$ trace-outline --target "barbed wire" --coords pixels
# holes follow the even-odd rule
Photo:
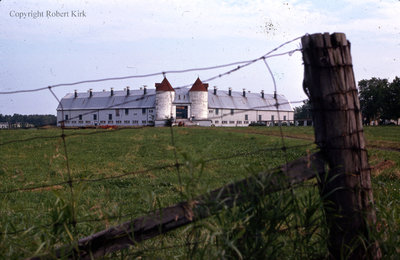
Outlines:
[[[80,224],[94,222],[102,222],[110,220],[131,218],[137,218],[139,213],[127,213],[129,214],[107,215],[101,218],[94,218],[78,219],[74,221],[69,222],[68,224]],[[238,153],[234,155],[221,157],[217,158],[212,158],[202,161],[203,163],[214,162],[214,161],[231,159],[242,156],[250,156],[262,152],[281,151],[285,151],[280,147],[276,148],[269,148],[257,149],[257,151],[250,152],[246,152]],[[48,228],[52,227],[56,225],[60,225],[57,221],[46,225],[42,225],[31,227],[25,229],[21,229],[11,232],[0,232],[0,235],[15,235],[26,232],[33,232],[42,228]],[[153,208],[155,209],[145,211],[141,209],[140,214],[144,215],[153,214],[158,212],[159,208]],[[314,143],[308,143],[300,145],[290,146],[289,149],[302,148],[308,147],[314,145]],[[311,184],[299,183],[294,185],[295,187],[299,186],[303,187],[303,185],[309,185],[314,186],[318,184]],[[203,206],[212,206],[214,202],[205,202]],[[271,169],[267,169],[266,172],[273,171],[278,168],[273,168]],[[172,168],[176,166],[175,164],[171,164],[168,168]],[[185,166],[185,164],[180,164],[180,167]]]
[[[278,117],[278,121],[281,121],[280,112],[279,105],[280,107],[277,96],[278,92],[276,83],[274,75],[269,65],[266,60],[267,59],[263,59],[263,61],[266,66],[268,71],[272,78],[274,89],[274,95],[276,110]],[[288,164],[288,160],[286,151],[286,147],[283,133],[282,126],[283,125],[279,124],[279,127],[282,145],[282,149],[284,150],[284,154],[286,165]]]
[[[66,137],[85,136],[103,134],[109,134],[117,131],[132,130],[138,130],[146,128],[146,126],[134,126],[130,127],[123,127],[106,129],[100,128],[96,128],[95,131],[91,132],[74,132],[70,134],[65,134],[65,132],[64,131],[64,136]],[[51,139],[60,138],[63,136],[61,135],[54,135],[50,136],[42,136],[32,137],[24,139],[20,139],[12,140],[1,143],[0,142],[0,146],[21,142],[22,143],[40,139]],[[75,128],[70,128],[64,127],[64,130],[75,130]],[[83,128],[87,129],[91,129],[93,128],[83,127]]]
[[[282,56],[287,55],[292,55],[294,52],[301,51],[301,49],[293,49],[293,50],[278,54],[270,55],[269,54],[275,51],[281,47],[278,47],[277,48],[258,58],[248,62],[241,66],[240,65],[237,67],[233,69],[229,70],[225,72],[209,78],[203,81],[204,82],[210,82],[214,80],[231,74],[232,73],[242,69],[258,61],[274,57]],[[183,85],[175,88],[179,89],[182,88],[189,87],[192,85],[190,84],[186,84],[188,85]],[[286,42],[288,43],[292,42],[299,39],[299,38]],[[280,46],[282,47],[283,45]]]
[[[157,166],[148,168],[143,170],[128,172],[121,174],[117,175],[91,179],[73,179],[70,183],[80,183],[95,182],[99,182],[112,179],[119,179],[126,176],[144,174],[152,171],[161,170],[177,167],[177,163],[161,165]],[[275,148],[263,148],[257,149],[251,152],[241,152],[230,155],[206,159],[202,162],[206,163],[215,161],[231,159],[239,157],[250,156],[262,152],[266,152],[279,151],[283,149],[281,147]],[[70,181],[64,181],[60,182],[56,182],[56,183],[40,185],[21,188],[8,190],[0,190],[0,194],[7,194],[16,192],[37,190],[41,189],[61,186],[65,185],[69,185]],[[309,143],[298,145],[294,145],[287,148],[289,149],[303,148],[305,147],[312,146],[315,142],[310,142]],[[185,166],[185,163],[178,163],[179,167]]]
[[[209,162],[230,159],[237,158],[235,157],[249,156],[258,153],[262,151],[269,151],[288,150],[292,149],[305,147],[310,146],[315,144],[315,141],[309,143],[300,145],[288,146],[287,145],[286,149],[281,147],[277,148],[265,148],[257,149],[251,152],[241,152],[226,156],[205,159],[204,162]],[[173,164],[163,165],[142,170],[133,172],[130,172],[114,176],[110,176],[101,178],[93,179],[75,179],[72,181],[73,183],[86,182],[96,182],[111,179],[119,178],[124,177],[129,175],[133,175],[150,172],[150,171],[159,170],[176,167],[176,163]],[[44,188],[54,187],[56,186],[65,185],[69,183],[69,181],[65,181],[52,184],[28,187],[18,189],[8,190],[1,190],[0,193],[4,194],[16,192],[21,191],[26,191]],[[359,133],[357,132],[353,133],[350,133],[346,135],[342,135],[334,137],[332,139],[345,137],[349,136],[350,137]],[[332,148],[329,149],[355,149],[352,147],[340,147]],[[84,135],[97,134],[97,133],[86,133],[84,134],[75,134],[70,136],[80,135]],[[283,134],[279,137],[286,137]],[[179,164],[179,166],[184,166],[184,164]],[[99,133],[108,133],[104,131]],[[124,128],[119,130],[125,130]]]
[[[1,91],[0,95],[4,95],[28,93],[42,91],[47,89],[57,101],[59,105],[58,111],[61,111],[60,131],[59,135],[29,137],[25,139],[3,141],[0,146],[3,146],[16,143],[29,142],[34,140],[60,138],[62,141],[65,159],[65,166],[67,173],[67,180],[51,183],[21,187],[10,189],[0,190],[0,194],[9,194],[13,193],[48,189],[61,186],[67,187],[70,195],[69,201],[72,212],[72,218],[65,223],[74,227],[79,224],[91,222],[100,222],[112,219],[121,219],[134,216],[134,214],[121,214],[99,218],[90,217],[86,219],[81,219],[77,218],[76,202],[74,196],[74,185],[80,183],[95,183],[115,179],[121,179],[126,180],[153,171],[158,171],[175,168],[177,173],[181,197],[184,197],[183,190],[183,185],[181,177],[181,168],[186,166],[185,162],[180,162],[177,153],[177,144],[176,139],[180,137],[175,135],[172,123],[170,126],[170,141],[173,148],[173,153],[174,163],[155,166],[142,170],[130,171],[115,175],[96,178],[74,178],[71,173],[69,152],[67,144],[67,140],[75,136],[85,136],[109,133],[132,128],[119,128],[112,131],[96,131],[84,133],[75,133],[67,134],[65,124],[66,120],[64,114],[66,110],[62,102],[53,91],[56,88],[73,86],[82,84],[138,78],[144,78],[172,74],[221,69],[236,66],[226,71],[206,79],[202,81],[207,83],[231,74],[249,66],[259,61],[263,61],[272,77],[275,94],[274,96],[275,104],[271,104],[249,108],[249,110],[270,108],[272,109],[267,111],[273,111],[278,113],[278,122],[282,122],[279,107],[281,106],[304,102],[304,100],[291,102],[287,101],[279,103],[277,96],[278,91],[274,76],[266,60],[270,58],[286,55],[291,55],[296,52],[302,50],[297,48],[286,52],[274,53],[284,46],[301,38],[301,36],[283,43],[277,47],[263,55],[254,59],[235,62],[220,65],[179,70],[170,70],[146,74],[85,80],[75,82],[54,84],[49,86],[40,88],[10,91]],[[248,151],[241,151],[221,156],[211,157],[198,162],[205,164],[222,160],[229,160],[241,157],[259,155],[263,152],[269,152],[278,151],[283,152],[286,164],[288,163],[288,150],[298,149],[313,146],[315,142],[310,142],[303,144],[289,146],[285,145],[283,132],[281,123],[279,124],[280,130],[281,146],[273,147],[265,147]],[[50,224],[34,226],[24,229],[20,229],[12,231],[0,232],[0,235],[17,235],[25,232],[29,232],[43,228],[49,228],[59,224],[54,222]],[[101,108],[104,109],[110,109],[115,108],[153,96],[156,94],[148,94],[122,102],[118,104],[114,104]],[[92,109],[67,120],[73,120],[95,112],[99,109]],[[177,89],[188,87],[193,84],[184,85],[174,88]],[[246,113],[248,110],[237,111],[235,114]],[[146,126],[141,126],[133,129],[141,129]],[[224,114],[221,112],[222,116],[228,116],[230,113]],[[221,117],[209,117],[210,120]],[[161,247],[156,250],[163,250]]]
[[[164,77],[168,74],[184,73],[196,71],[215,70],[215,69],[228,67],[240,64],[245,64],[226,72],[210,78],[203,82],[208,82],[221,77],[248,66],[258,61],[268,58],[291,54],[291,56],[294,52],[302,50],[297,48],[293,50],[279,54],[269,55],[276,51],[284,46],[289,44],[302,38],[302,36],[293,39],[285,42],[260,57],[255,59],[235,62],[220,65],[205,67],[187,69],[179,70],[172,70],[139,75],[133,75],[117,77],[111,77],[98,79],[84,80],[75,82],[67,83],[60,83],[34,89],[30,89],[10,91],[1,91],[0,95],[15,94],[22,93],[35,92],[45,90],[49,88],[56,88],[66,86],[71,86],[83,84],[88,83],[96,83],[100,82],[122,80],[136,78],[144,78],[163,75]],[[185,86],[181,86],[180,88]]]
[[[76,224],[75,203],[74,193],[73,186],[73,179],[71,173],[69,158],[67,147],[65,134],[63,125],[61,128],[61,137],[63,145],[65,159],[66,169],[67,169],[68,183],[70,195],[70,202],[73,219],[73,225],[75,229]],[[55,93],[53,92],[52,88],[49,87],[48,89],[61,106],[62,108],[62,117],[64,117],[64,110],[62,105],[59,99]]]
[[[0,143],[0,146],[16,143],[22,142],[26,142],[41,139],[49,139],[62,138],[62,135],[53,135],[51,136],[42,136],[30,137],[25,139],[21,139],[11,140]],[[107,126],[105,125],[99,125],[96,129],[96,131],[87,133],[75,132],[69,135],[64,133],[64,137],[76,136],[95,135],[97,134],[110,133],[111,130],[99,128],[102,126]],[[241,111],[235,111],[235,114],[243,114],[255,109],[259,109],[272,108],[276,107],[276,104],[270,104],[272,105],[255,106],[250,109],[241,109]],[[145,128],[147,126],[128,126],[122,125],[117,128],[110,129],[113,131],[119,131],[124,130],[133,129],[137,130]],[[279,105],[288,105],[306,102],[308,100],[306,99],[302,100],[296,101],[291,101],[279,103]],[[224,116],[228,116],[231,114],[228,112],[217,116],[210,116],[207,118],[211,120],[215,119],[219,119]],[[64,126],[64,130],[75,129]],[[91,110],[90,112],[84,113],[81,115],[89,114],[93,112]],[[295,121],[293,120],[281,120],[281,122],[286,121]],[[91,129],[91,127],[83,126],[85,128]],[[71,120],[79,116],[68,119]],[[265,121],[271,121],[269,120],[262,120]],[[269,109],[265,111],[270,111]],[[274,120],[277,121],[279,120]]]
[[[302,49],[296,49],[279,54],[269,55],[272,51],[261,57],[250,61],[245,61],[210,67],[185,70],[177,71],[171,71],[167,73],[184,73],[188,71],[205,70],[212,69],[229,66],[233,64],[245,63],[245,65],[237,67],[224,73],[212,77],[203,81],[204,82],[209,82],[222,77],[230,74],[252,64],[257,61],[264,60],[268,58],[286,55],[290,55],[297,51],[299,51]],[[51,89],[57,87],[68,85],[74,85],[86,83],[84,80],[80,82],[59,84],[42,88],[35,89],[31,90],[25,90],[5,92],[0,92],[0,94],[13,94],[20,93],[33,92],[48,89],[52,91]],[[105,107],[100,108],[103,110],[115,108],[119,108],[120,106],[139,101],[152,96],[155,96],[155,94],[147,94],[140,97],[119,103],[110,105]],[[112,80],[117,80],[122,79],[117,77],[115,78],[110,78],[94,80],[90,80],[90,82],[98,82]],[[93,109],[88,111],[81,114],[81,116],[91,114],[97,112],[98,109]],[[189,87],[193,84],[192,83],[181,86],[174,88],[179,89]],[[152,74],[140,75],[136,77],[146,77],[148,75],[153,75],[158,73],[154,73]],[[68,119],[71,120],[79,118],[79,115]],[[62,116],[62,120],[59,122],[61,123],[65,122],[64,116]],[[167,72],[159,73],[165,76]],[[59,105],[62,106],[61,102],[57,99]],[[297,39],[286,42],[289,43]],[[62,113],[65,109],[61,109]],[[137,76],[130,76],[135,77]]]

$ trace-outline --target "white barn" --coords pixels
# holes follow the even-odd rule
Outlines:
[[[203,126],[247,126],[251,123],[258,122],[263,122],[268,125],[280,121],[286,122],[293,121],[294,111],[289,101],[283,95],[256,93],[231,91],[222,91],[215,88],[211,90],[198,78],[191,88],[173,88],[165,77],[162,82],[155,84],[155,89],[148,89],[130,90],[128,86],[124,91],[112,91],[94,92],[90,90],[84,94],[76,92],[67,94],[61,101],[57,109],[57,115],[58,127],[62,124],[66,127],[113,126],[164,126],[169,119],[176,123],[193,124]],[[280,105],[276,107],[276,99]]]
[[[6,129],[10,128],[9,123],[7,122],[0,122],[0,129]]]

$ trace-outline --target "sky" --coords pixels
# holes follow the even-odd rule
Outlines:
[[[0,0],[0,110],[0,114],[56,114],[57,100],[48,89],[31,93],[1,94],[3,92],[41,88],[63,83],[68,83],[86,80],[156,73],[171,70],[206,67],[258,58],[282,44],[307,34],[343,32],[351,43],[353,65],[356,81],[377,77],[392,80],[396,76],[400,76],[400,0],[290,0],[286,1],[272,0],[197,0],[104,0]],[[307,98],[302,89],[303,72],[302,57],[300,50],[289,54],[267,59],[275,80],[278,93],[284,95],[291,101],[296,102]],[[236,72],[209,82],[210,87],[216,86],[223,91],[230,87],[234,90],[273,93],[275,84],[262,60]],[[91,88],[95,91],[109,90],[112,86],[115,90],[122,90],[127,86],[135,90],[146,84],[150,89],[164,78],[161,74],[151,77],[91,83],[53,88],[54,93],[58,99],[73,91],[84,92]],[[193,84],[197,77],[203,80],[221,74],[234,67],[215,70],[201,71],[166,75],[173,87]],[[295,40],[274,53],[284,53],[301,48],[300,40]]]

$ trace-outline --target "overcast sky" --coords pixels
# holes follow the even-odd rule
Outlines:
[[[148,0],[138,1],[116,0],[17,0],[0,0],[0,92],[44,87],[55,84],[110,77],[124,76],[215,65],[257,58],[283,43],[308,33],[331,32],[344,32],[352,44],[352,54],[356,80],[378,77],[392,79],[400,74],[400,0],[335,0],[295,1],[264,0],[244,1],[226,0],[172,1]],[[305,99],[302,89],[303,72],[301,51],[290,55],[272,58],[268,61],[276,79],[278,92],[293,101]],[[56,114],[57,100],[46,90],[41,92],[6,95],[0,95],[0,114],[21,114]],[[215,85],[224,90],[230,87],[239,92],[244,88],[254,93],[263,90],[267,93],[273,93],[273,83],[264,63],[259,62],[242,70],[209,83],[211,87]],[[60,98],[76,89],[82,93],[90,88],[99,91],[113,87],[117,90],[129,86],[133,89],[146,85],[153,89],[156,82],[161,82],[162,76],[146,78],[104,82],[56,88],[56,95]],[[182,74],[168,74],[167,78],[174,87],[194,83],[196,78],[205,79],[224,72],[227,68],[214,71],[201,71]],[[290,51],[301,47],[298,39],[278,52]]]

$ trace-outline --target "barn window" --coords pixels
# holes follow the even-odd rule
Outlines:
[[[248,116],[249,115],[245,114],[245,120],[248,121]]]
[[[143,119],[142,124],[146,124],[147,122],[144,120]]]
[[[274,115],[271,115],[271,121],[274,121]]]
[[[148,110],[149,113],[153,113],[153,110],[151,109]]]
[[[82,115],[79,115],[79,120],[82,120]]]
[[[259,121],[262,121],[262,115],[259,115]]]
[[[129,109],[125,109],[125,115],[128,115],[129,113]]]
[[[218,115],[219,113],[219,109],[217,107],[215,110],[215,114]]]
[[[65,120],[68,120],[68,115],[65,115]]]
[[[209,111],[210,114],[214,112],[213,111],[211,108]]]
[[[142,114],[145,114],[146,113],[146,109],[144,108],[142,108]]]
[[[229,121],[229,124],[234,124],[236,122],[234,121]]]
[[[97,120],[97,114],[93,114],[93,120]]]
[[[231,109],[230,114],[233,115],[234,115],[234,109]]]
[[[108,117],[109,120],[112,120],[112,114],[109,114]]]
[[[286,121],[286,114],[283,118],[284,121]]]
[[[120,115],[120,110],[118,109],[115,110],[116,116],[117,117],[121,116]]]

